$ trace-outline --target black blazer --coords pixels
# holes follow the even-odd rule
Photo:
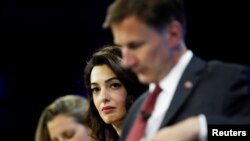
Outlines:
[[[165,115],[165,116],[160,128],[163,128],[164,126],[171,125],[179,121],[194,115],[205,114],[208,125],[217,124],[250,124],[250,69],[246,67],[234,64],[226,64],[216,61],[212,61],[207,63],[194,55],[184,72],[177,87],[176,91],[174,95],[169,108]],[[121,136],[120,141],[124,141],[130,130],[144,100],[147,96],[148,92],[137,99],[131,108],[124,122]],[[184,86],[186,81],[191,81],[193,85],[188,88]]]

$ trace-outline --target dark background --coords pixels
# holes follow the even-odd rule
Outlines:
[[[1,141],[5,136],[7,140],[23,140],[30,141],[34,139],[34,134],[39,117],[44,107],[54,100],[56,97],[68,94],[77,94],[86,96],[83,80],[83,71],[86,61],[94,50],[106,44],[112,43],[112,37],[110,31],[102,29],[101,25],[104,19],[107,6],[114,0],[97,0],[71,1],[31,0],[26,1],[12,0],[2,0],[0,3],[0,42],[0,129],[0,135]],[[223,61],[250,65],[249,54],[248,50],[249,44],[249,9],[246,4],[241,1],[234,2],[226,1],[202,1],[186,0],[187,6],[188,27],[187,42],[188,47],[205,60],[218,59]]]

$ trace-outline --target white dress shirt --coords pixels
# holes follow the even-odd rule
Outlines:
[[[191,59],[193,55],[192,51],[188,50],[180,59],[179,61],[174,68],[170,71],[168,75],[163,78],[159,83],[159,87],[160,86],[162,90],[156,100],[155,106],[153,111],[152,114],[148,120],[145,131],[145,134],[142,140],[147,140],[153,137],[159,129],[164,117],[166,112],[168,109],[181,77],[184,71]],[[199,117],[201,130],[200,139],[204,139],[207,135],[206,120],[205,116],[201,114]],[[149,85],[149,91],[150,93],[154,90],[155,86],[153,83]]]

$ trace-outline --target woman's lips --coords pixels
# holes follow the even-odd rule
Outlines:
[[[102,108],[102,112],[104,112],[106,114],[113,112],[113,111],[115,108],[110,106],[106,106]]]

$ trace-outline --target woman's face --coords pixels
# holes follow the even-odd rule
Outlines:
[[[125,117],[126,113],[126,105],[125,107],[127,93],[125,88],[123,84],[118,79],[115,73],[111,70],[109,66],[105,65],[101,65],[99,66],[95,66],[92,70],[90,77],[92,96],[93,94],[93,99],[95,106],[99,113],[99,114],[106,124],[118,124],[122,122]]]
[[[90,141],[89,130],[89,129],[82,124],[78,123],[73,117],[63,114],[58,114],[60,115],[55,116],[52,120],[47,123],[47,126],[49,134],[51,141]]]

